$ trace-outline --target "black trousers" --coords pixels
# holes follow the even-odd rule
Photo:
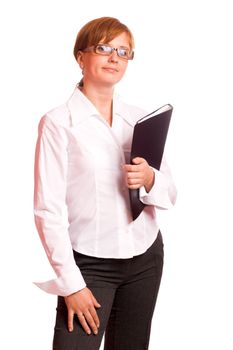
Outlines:
[[[97,312],[100,320],[100,326],[98,335],[87,335],[82,328],[77,318],[74,319],[74,330],[70,333],[67,328],[67,309],[63,297],[58,297],[57,313],[53,343],[53,350],[98,350],[105,332],[105,339],[104,350],[148,350],[151,326],[151,322],[162,275],[163,263],[163,243],[160,231],[152,246],[144,253],[129,259],[108,259],[91,257],[75,252],[74,253],[75,260],[83,275],[88,287],[102,306]]]

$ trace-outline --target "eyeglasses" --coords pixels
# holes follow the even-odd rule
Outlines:
[[[116,51],[118,56],[123,59],[130,60],[132,60],[134,56],[134,51],[129,49],[129,48],[124,47],[114,48],[106,44],[97,44],[97,45],[86,48],[80,51],[87,52],[94,52],[97,54],[105,56],[109,56],[115,51]]]

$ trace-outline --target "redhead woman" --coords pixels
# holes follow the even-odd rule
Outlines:
[[[134,56],[134,42],[132,34],[128,27],[117,19],[109,17],[102,17],[88,22],[78,33],[74,48],[74,55],[83,75],[82,79],[67,102],[45,114],[40,121],[35,160],[35,185],[34,208],[36,226],[49,261],[55,271],[57,279],[36,284],[45,291],[57,295],[58,299],[53,345],[53,350],[98,350],[104,335],[104,350],[148,350],[150,335],[151,323],[161,280],[163,265],[163,242],[156,218],[156,213],[159,208],[168,209],[175,205],[176,191],[169,168],[163,158],[160,171],[153,169],[144,158],[134,158],[132,165],[129,158],[134,124],[147,113],[141,109],[127,104],[118,97],[114,90],[116,85],[123,77]],[[129,200],[129,189],[139,189],[140,200],[147,205],[137,219],[132,219]]]

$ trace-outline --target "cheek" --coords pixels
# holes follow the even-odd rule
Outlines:
[[[84,65],[86,69],[86,71],[95,72],[101,64],[101,63],[99,59],[100,58],[99,56],[89,55],[87,56],[86,57],[86,58],[84,62]]]

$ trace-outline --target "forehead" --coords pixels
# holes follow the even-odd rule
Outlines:
[[[113,46],[121,46],[130,47],[130,42],[129,37],[127,33],[124,32],[118,35],[110,41],[106,41],[106,38],[103,39],[102,42],[107,43]]]

